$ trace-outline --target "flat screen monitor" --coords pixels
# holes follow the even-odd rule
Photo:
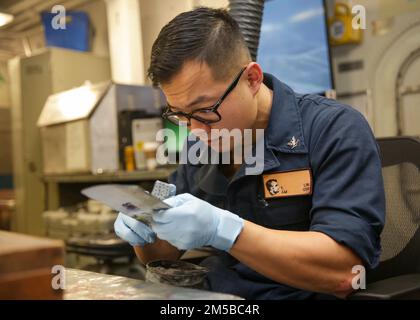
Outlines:
[[[326,10],[323,0],[266,0],[264,8],[257,61],[262,67],[264,71],[272,74],[299,93],[324,93],[329,90],[333,89],[333,81],[328,40],[328,31],[326,23]]]

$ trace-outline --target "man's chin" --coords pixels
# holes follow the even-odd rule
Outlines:
[[[232,142],[229,144],[224,144],[220,141],[212,141],[212,143],[208,143],[209,147],[214,151],[222,155],[223,154],[227,154],[227,158],[231,159],[230,162],[225,164],[229,164],[233,163],[234,159],[238,159],[234,161],[241,161],[243,153],[242,146],[241,144],[237,145],[236,145]],[[223,158],[225,158],[224,155]]]
[[[234,147],[232,143],[222,143],[222,141],[221,139],[218,139],[214,140],[210,140],[203,142],[207,145],[214,150],[220,153],[230,152]]]

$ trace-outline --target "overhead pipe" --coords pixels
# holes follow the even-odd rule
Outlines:
[[[253,61],[256,61],[259,43],[261,26],[263,14],[265,0],[229,0],[229,12],[233,18],[237,21],[241,30],[250,52]]]

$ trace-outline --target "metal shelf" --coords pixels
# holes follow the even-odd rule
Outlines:
[[[162,179],[166,180],[170,174],[176,169],[176,166],[171,166],[167,167],[159,168],[152,171],[143,170],[145,171],[135,171],[131,172],[121,171],[113,173],[96,174],[60,174],[56,175],[52,174],[43,176],[44,182],[49,183],[90,183],[103,182],[136,181],[146,181]]]

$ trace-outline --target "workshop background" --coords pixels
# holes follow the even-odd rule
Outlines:
[[[32,260],[38,260],[41,248],[50,248],[51,256],[43,254],[45,266],[54,259],[69,268],[127,277],[131,279],[144,279],[145,269],[137,260],[131,247],[115,236],[113,226],[117,213],[105,206],[82,196],[80,190],[89,186],[104,183],[139,184],[150,191],[155,180],[165,181],[176,165],[162,166],[156,160],[156,132],[163,127],[176,130],[176,138],[167,142],[168,153],[177,154],[186,135],[160,117],[166,99],[146,76],[152,45],[162,27],[179,13],[201,6],[229,8],[241,27],[252,52],[265,71],[272,73],[299,92],[324,94],[354,107],[365,116],[378,139],[389,137],[412,137],[418,148],[420,129],[420,0],[326,0],[270,0],[266,1],[208,0],[0,0],[0,258],[10,256],[11,238],[20,250],[32,251],[24,260],[29,269]],[[419,220],[420,179],[418,169],[398,174],[398,186],[403,185],[402,178],[410,177],[410,203]],[[205,249],[187,252],[183,257],[184,261],[195,262],[212,253]],[[401,250],[418,231],[418,222],[393,249]],[[351,28],[353,17],[360,14],[359,24],[366,24],[364,29]],[[4,259],[0,271],[13,273],[20,270],[7,270]],[[35,246],[33,236],[44,237],[39,246]],[[358,4],[367,11],[352,12]],[[61,243],[65,243],[65,254],[60,253]],[[403,201],[396,195],[391,201]],[[66,14],[60,18],[62,7]]]

